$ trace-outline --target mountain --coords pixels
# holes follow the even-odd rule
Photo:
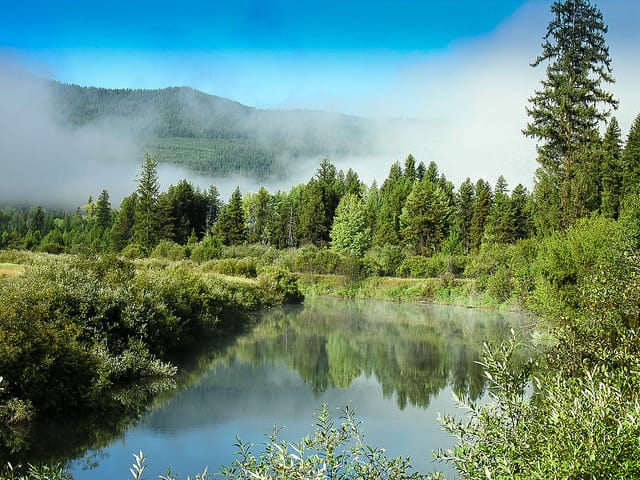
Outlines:
[[[239,174],[262,180],[270,178],[285,178],[293,166],[298,166],[308,160],[316,165],[319,158],[364,155],[370,152],[378,122],[360,117],[310,110],[265,110],[249,107],[234,101],[212,95],[187,87],[173,87],[153,90],[96,88],[51,82],[55,110],[61,122],[73,128],[95,125],[112,128],[133,137],[140,148],[154,153],[159,162],[172,163],[197,173],[219,176]]]

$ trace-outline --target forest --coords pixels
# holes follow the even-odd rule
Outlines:
[[[526,340],[515,337],[500,346],[485,349],[482,365],[493,402],[484,406],[461,398],[467,416],[441,418],[443,426],[458,444],[435,455],[454,466],[462,478],[640,478],[640,353],[637,332],[640,321],[640,114],[624,134],[612,112],[619,104],[606,85],[614,83],[602,12],[588,0],[556,0],[535,68],[545,65],[544,78],[526,106],[529,121],[522,134],[537,140],[537,164],[533,192],[500,176],[495,184],[470,177],[456,187],[434,162],[417,161],[412,155],[392,164],[382,184],[365,185],[354,170],[341,171],[325,158],[308,182],[284,191],[235,192],[224,202],[213,184],[205,192],[185,180],[160,192],[156,157],[146,152],[137,180],[137,188],[114,209],[106,189],[73,212],[50,210],[46,206],[8,207],[0,211],[0,338],[0,421],[10,430],[40,412],[59,412],[76,404],[91,409],[102,391],[133,378],[170,379],[172,366],[163,361],[163,354],[205,331],[224,327],[225,308],[243,311],[301,299],[303,292],[362,297],[380,295],[380,281],[394,286],[397,298],[524,309],[537,315],[536,333],[526,347],[535,353],[524,365],[515,362]],[[359,427],[348,411],[339,424],[323,408],[307,446],[321,454],[305,456],[275,441],[261,456],[244,455],[222,473],[227,478],[322,478],[323,467],[346,478],[439,478],[412,472],[410,465],[374,449],[364,462]],[[55,395],[41,395],[45,383]],[[141,315],[145,322],[132,322],[133,315]]]
[[[369,119],[318,111],[296,110],[261,110],[185,87],[173,87],[155,90],[125,89],[109,89],[48,82],[56,117],[62,124],[74,129],[94,125],[112,128],[119,134],[131,135],[141,152],[146,149],[160,162],[178,165],[192,172],[217,176],[240,174],[259,180],[286,178],[286,169],[295,161],[305,161],[325,155],[350,155],[371,153],[367,147],[378,122]]]

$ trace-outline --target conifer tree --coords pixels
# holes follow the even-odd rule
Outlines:
[[[254,195],[250,207],[250,220],[249,243],[268,243],[267,227],[270,216],[272,216],[273,212],[270,204],[271,196],[265,187],[261,187],[259,191]]]
[[[515,223],[514,212],[511,200],[508,194],[506,179],[501,175],[498,179],[494,191],[494,195],[490,210],[487,216],[484,232],[484,242],[504,244],[513,242],[515,235],[514,231]]]
[[[109,201],[109,195],[107,190],[103,189],[98,198],[96,205],[96,219],[97,225],[101,228],[106,230],[111,227],[112,221],[112,216],[111,205]]]
[[[471,233],[475,204],[475,188],[468,176],[463,183],[459,186],[456,202],[456,220],[455,220],[463,251],[466,254],[470,253],[471,247]]]
[[[542,87],[529,99],[530,105],[526,112],[532,120],[523,131],[525,135],[540,141],[537,146],[540,168],[537,174],[536,188],[543,191],[535,197],[543,202],[539,209],[545,216],[539,219],[543,230],[559,225],[566,228],[585,210],[584,197],[579,191],[586,184],[585,178],[575,178],[586,175],[587,168],[579,168],[581,162],[589,158],[584,149],[598,139],[598,127],[607,117],[611,108],[617,108],[617,103],[612,94],[604,89],[602,84],[614,82],[611,70],[609,52],[605,40],[607,29],[600,11],[587,0],[556,0],[551,7],[554,18],[549,24],[542,46],[542,52],[531,65],[535,67],[547,62],[546,77],[542,82]],[[560,206],[549,204],[559,200]],[[552,213],[560,218],[549,218]],[[582,187],[576,187],[576,182],[581,183]]]
[[[159,240],[160,225],[160,221],[158,209],[159,191],[159,181],[157,173],[157,161],[147,152],[145,152],[145,160],[138,178],[137,198],[135,216],[134,235],[134,239],[145,251],[150,252]]]
[[[518,184],[513,190],[511,196],[511,202],[513,210],[513,240],[516,240],[528,238],[533,234],[533,221],[532,216],[533,204],[533,200],[530,193],[522,184]]]
[[[640,113],[636,118],[629,132],[626,144],[622,156],[622,163],[623,175],[622,184],[623,196],[627,196],[636,193],[640,193]]]
[[[220,236],[224,245],[232,246],[233,245],[239,245],[243,243],[247,240],[247,234],[245,222],[245,218],[243,209],[241,192],[238,185],[232,193],[229,203],[223,207],[214,228],[216,234]]]
[[[299,223],[297,232],[299,240],[304,243],[310,243],[314,245],[322,245],[325,241],[328,235],[326,223],[326,214],[325,205],[323,201],[323,189],[319,181],[311,180],[302,191],[299,212]]]
[[[475,202],[471,227],[471,251],[475,252],[479,251],[483,239],[486,220],[491,208],[492,198],[492,193],[490,185],[482,179],[479,179],[476,184],[475,191]]]
[[[603,140],[603,145],[601,169],[600,173],[601,189],[601,201],[600,210],[602,215],[609,218],[618,218],[621,191],[622,185],[622,166],[621,162],[622,148],[621,132],[616,118],[614,116],[609,124]]]
[[[438,251],[442,243],[447,237],[449,228],[450,216],[453,210],[447,194],[442,190],[440,186],[433,182],[427,176],[421,181],[416,183],[406,201],[401,218],[402,230],[402,235],[407,244],[413,248],[416,253],[432,255]]]
[[[135,223],[135,213],[137,209],[137,195],[135,192],[123,199],[114,224],[110,233],[110,240],[111,246],[114,251],[118,252],[125,248],[133,239]]]

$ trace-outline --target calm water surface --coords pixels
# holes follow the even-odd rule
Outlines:
[[[432,451],[452,444],[436,420],[437,413],[455,411],[452,392],[480,399],[486,387],[476,361],[484,341],[499,342],[519,320],[515,317],[506,317],[496,312],[452,307],[325,299],[310,299],[304,306],[273,310],[264,314],[250,331],[222,350],[195,353],[178,376],[178,388],[161,396],[143,418],[117,429],[114,438],[93,438],[93,445],[83,447],[81,457],[70,461],[74,479],[104,479],[127,478],[133,454],[141,450],[149,457],[148,478],[156,478],[170,467],[183,478],[201,471],[206,465],[212,473],[233,460],[235,437],[258,444],[277,426],[285,426],[280,437],[294,442],[313,431],[314,414],[324,402],[334,409],[350,404],[361,422],[369,445],[384,446],[391,456],[409,456],[420,471],[448,468],[432,461]],[[53,441],[65,442],[61,435]]]

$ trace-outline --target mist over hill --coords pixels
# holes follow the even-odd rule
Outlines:
[[[133,137],[141,152],[147,150],[155,154],[160,163],[174,164],[194,173],[210,176],[240,175],[259,180],[284,179],[301,170],[311,173],[321,158],[357,157],[377,154],[375,146],[378,133],[393,122],[374,120],[334,113],[306,110],[261,110],[186,87],[172,87],[154,90],[110,89],[72,85],[52,82],[54,110],[63,124],[74,129],[96,126]]]

